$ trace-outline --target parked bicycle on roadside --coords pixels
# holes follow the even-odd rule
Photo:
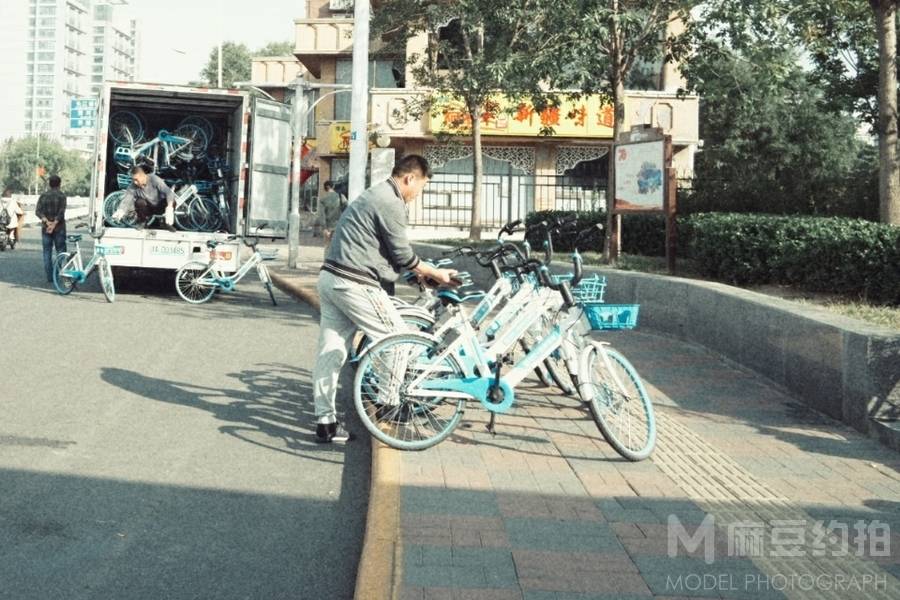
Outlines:
[[[249,259],[241,265],[237,272],[228,276],[220,270],[217,263],[218,255],[216,249],[221,242],[214,240],[207,241],[206,245],[210,252],[209,262],[193,261],[184,264],[176,273],[176,288],[180,297],[188,303],[199,304],[209,301],[217,291],[230,292],[235,291],[237,284],[255,267],[260,280],[264,284],[273,305],[277,305],[272,288],[272,281],[262,255],[258,250],[259,231],[267,226],[265,222],[256,227],[256,235],[249,240],[245,237],[234,235],[228,237],[227,241],[242,239],[244,245],[251,249],[252,253]]]
[[[94,270],[97,270],[102,290],[108,302],[112,303],[115,299],[115,286],[111,267],[106,257],[120,253],[121,249],[116,246],[102,245],[99,241],[103,234],[102,229],[90,235],[95,239],[92,256],[87,265],[84,264],[80,246],[81,234],[67,234],[67,241],[75,244],[75,252],[64,252],[57,255],[53,268],[53,284],[59,294],[64,295],[70,294],[78,285],[84,283]],[[79,225],[76,229],[84,229],[86,225]]]

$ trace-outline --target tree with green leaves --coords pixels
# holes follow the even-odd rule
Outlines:
[[[547,82],[555,89],[574,89],[586,94],[599,94],[607,98],[614,107],[614,140],[623,132],[625,119],[625,95],[626,84],[632,76],[636,65],[641,61],[661,64],[672,55],[672,49],[681,42],[678,37],[668,35],[671,24],[691,21],[691,10],[698,4],[698,0],[562,0],[551,7],[556,20],[555,27],[566,31],[569,38],[566,52],[552,58],[556,63],[553,67],[542,69],[551,75]],[[611,176],[607,193],[608,214],[612,220],[611,211],[614,194],[614,182]],[[609,172],[614,173],[614,155],[609,152]],[[614,236],[607,236],[608,241]]]
[[[234,87],[235,82],[249,81],[251,76],[251,53],[246,44],[227,41],[222,44],[222,85],[227,88]],[[210,51],[209,58],[200,75],[203,81],[212,86],[216,86],[218,81],[218,45]]]
[[[253,57],[286,56],[293,56],[294,44],[289,41],[283,41],[279,42],[271,42],[252,53]]]
[[[856,0],[780,0],[781,10],[811,57],[815,74],[825,87],[829,104],[855,114],[872,126],[879,139],[879,177],[880,217],[882,222],[900,224],[900,157],[898,153],[897,26],[897,0],[871,0],[867,3]]]
[[[563,52],[570,37],[568,31],[556,28],[552,5],[538,0],[459,0],[452,2],[436,2],[432,0],[385,0],[375,13],[372,23],[373,36],[386,42],[379,54],[387,56],[406,56],[407,42],[415,36],[428,35],[428,47],[424,53],[409,55],[408,60],[416,87],[432,91],[420,104],[410,107],[410,113],[437,112],[451,103],[459,103],[462,111],[452,128],[457,134],[471,138],[473,150],[473,169],[474,179],[469,238],[480,239],[482,226],[481,215],[481,198],[483,177],[482,126],[485,119],[501,108],[491,106],[492,98],[501,93],[511,101],[529,98],[539,106],[553,99],[542,84],[548,77],[543,70],[551,64],[550,56]]]
[[[690,88],[700,95],[700,136],[704,141],[704,149],[695,157],[695,179],[688,202],[681,204],[693,212],[709,210],[787,214],[814,214],[875,218],[877,214],[877,195],[872,195],[870,155],[865,144],[856,137],[857,122],[851,115],[830,110],[820,85],[800,65],[797,52],[785,47],[771,48],[758,44],[736,52],[730,47],[698,53],[685,63],[683,70]]]
[[[90,190],[90,165],[77,151],[65,149],[58,141],[43,137],[39,141],[37,137],[28,137],[15,140],[7,140],[0,151],[0,174],[2,174],[2,186],[11,190],[15,193],[24,193],[45,188],[45,178],[53,173],[59,175],[63,181],[63,190],[68,194],[74,196],[88,195]],[[43,179],[37,175],[37,167],[43,167],[45,173]]]
[[[224,87],[234,87],[235,82],[249,81],[251,77],[251,65],[253,57],[266,56],[293,56],[294,45],[288,41],[271,42],[254,51],[250,50],[246,44],[229,41],[222,43],[222,81]],[[217,85],[218,77],[218,45],[211,49],[208,60],[201,72],[200,77],[208,85],[213,86]]]

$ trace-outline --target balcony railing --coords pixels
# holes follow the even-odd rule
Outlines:
[[[349,55],[352,51],[352,34],[353,24],[352,20],[337,18],[332,19],[295,19],[295,44],[294,53],[313,75],[317,78],[321,76],[321,64],[323,58],[339,55]]]

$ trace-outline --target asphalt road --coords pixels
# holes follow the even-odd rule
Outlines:
[[[371,450],[366,436],[345,446],[323,447],[314,443],[310,381],[317,331],[313,313],[276,290],[279,306],[273,308],[258,281],[249,276],[235,294],[215,298],[204,306],[190,306],[179,299],[168,281],[119,280],[117,302],[107,304],[95,279],[64,298],[44,282],[37,230],[30,229],[16,251],[0,253],[0,329],[3,333],[0,368],[0,599],[33,599],[350,599],[364,532]]]

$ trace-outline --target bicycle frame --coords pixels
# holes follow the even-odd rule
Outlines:
[[[504,375],[498,379],[492,369],[499,355],[490,356],[494,348],[486,350],[478,340],[470,323],[465,321],[455,330],[460,334],[435,356],[427,361],[424,368],[409,385],[406,392],[409,396],[474,399],[479,401],[492,412],[504,412],[512,406],[515,397],[514,388],[540,364],[560,348],[563,352],[566,362],[573,367],[577,358],[567,344],[567,339],[575,346],[575,339],[570,337],[576,325],[580,324],[585,330],[589,328],[584,320],[583,308],[574,306],[567,309],[563,321],[554,325],[550,332]],[[513,339],[513,333],[523,334],[545,314],[546,306],[542,303],[532,303],[519,313],[508,337]],[[452,379],[433,379],[432,375],[438,374],[434,365],[442,363],[450,354],[463,369],[464,377]],[[488,391],[497,385],[503,393],[503,401],[499,403],[487,402]],[[512,343],[519,339],[515,337]]]
[[[96,244],[94,246],[94,252],[86,267],[84,265],[80,243],[75,241],[75,250],[69,263],[75,267],[63,271],[63,275],[71,278],[78,284],[83,283],[96,267],[102,257],[113,254],[113,247]]]
[[[263,260],[262,255],[255,250],[246,262],[242,264],[238,271],[232,275],[225,275],[215,267],[215,258],[211,256],[208,273],[212,273],[212,278],[208,279],[204,276],[200,281],[200,285],[213,286],[230,291],[245,277],[250,270],[260,264]]]

